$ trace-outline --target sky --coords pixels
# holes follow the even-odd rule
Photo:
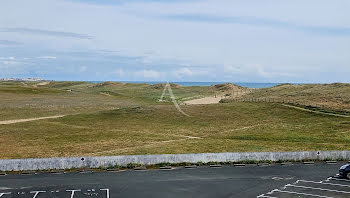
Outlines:
[[[51,80],[122,81],[156,81],[247,82],[278,82],[315,83],[350,82],[350,0],[295,0],[291,1],[271,0],[30,0],[0,0],[0,78],[15,77],[36,77]]]

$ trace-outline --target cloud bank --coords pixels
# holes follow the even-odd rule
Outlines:
[[[101,0],[36,0],[32,1],[10,0],[2,0],[0,4],[1,17],[0,22],[0,77],[38,77],[57,80],[90,80],[187,81],[276,82],[349,82],[350,66],[350,2],[346,0],[308,0],[281,1],[277,0],[180,0],[176,1],[164,0],[119,0],[115,1]]]

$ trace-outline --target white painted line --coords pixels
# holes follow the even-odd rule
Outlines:
[[[34,198],[36,198],[39,193],[44,193],[47,191],[32,191],[30,192],[31,194],[35,193],[33,197]]]
[[[324,183],[324,182],[321,184],[330,185],[337,186],[346,187],[350,187],[350,185],[337,184],[331,183]]]
[[[302,180],[297,180],[297,181],[292,184],[296,184],[300,182]]]
[[[329,181],[330,180],[341,181],[350,182],[350,180],[344,179],[332,178],[326,179]]]
[[[318,182],[305,180],[299,180],[294,184],[301,182],[309,183],[322,184],[322,181]]]
[[[333,178],[331,177],[329,177],[325,180],[323,181],[328,181]]]
[[[275,189],[267,193],[265,193],[271,195],[272,194],[279,189]]]
[[[350,189],[350,185],[339,184],[327,183],[326,183],[322,181],[318,182],[303,180],[299,180],[293,184],[296,184],[300,182],[309,183],[317,184],[321,184],[334,186],[349,187]]]
[[[80,190],[66,190],[67,192],[71,192],[71,198],[73,198],[75,193],[76,192],[80,192],[82,190],[78,189]]]
[[[326,198],[334,198],[332,197],[325,196],[312,194],[307,193],[303,193],[291,191],[287,191],[277,190],[276,192],[286,193],[291,194],[302,195],[315,197]]]
[[[257,196],[257,198],[277,198],[279,197],[275,197],[264,195],[265,194]]]
[[[4,193],[0,193],[0,197],[4,196],[2,195],[7,195],[11,194],[11,192],[8,192]]]
[[[326,183],[322,181],[321,182],[317,182],[304,180],[298,180],[295,184],[300,182],[309,183],[319,184],[330,185],[337,186],[346,187],[350,187],[350,185],[337,184],[331,183]]]
[[[315,187],[301,186],[290,184],[289,184],[285,186],[291,187],[302,188],[307,189],[318,190],[332,192],[347,194],[350,194],[350,192],[348,191],[341,191],[329,189],[317,188]]]
[[[106,191],[106,198],[110,198],[110,193],[109,189],[99,189],[102,191]]]

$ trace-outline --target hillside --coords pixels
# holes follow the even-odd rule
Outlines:
[[[302,85],[288,84],[284,84],[280,85],[270,88],[256,89],[251,93],[245,96],[249,98],[264,99],[283,99],[287,101],[293,101],[293,103],[305,104],[308,105],[326,108],[328,109],[343,110],[350,111],[350,84],[340,83],[335,83],[331,84],[308,84]]]
[[[181,108],[189,117],[183,115],[175,108],[172,102],[158,102],[163,90],[160,85],[137,84],[109,82],[97,84],[86,82],[0,82],[0,159],[15,158],[120,155],[182,153],[272,151],[329,150],[341,150],[348,149],[350,144],[350,123],[348,117],[339,117],[326,114],[318,114],[287,107],[283,104],[262,102],[258,103],[246,102],[225,103],[205,105],[181,105]],[[283,85],[267,89],[256,89],[252,94],[249,89],[240,87],[230,84],[223,84],[210,87],[183,87],[174,85],[172,88],[177,100],[192,97],[210,97],[223,93],[230,94],[234,93],[233,97],[284,97],[318,101],[319,96],[335,99],[339,96],[344,106],[344,98],[348,96],[348,85],[341,84],[325,85]],[[248,94],[243,96],[236,95],[235,89],[239,93]]]

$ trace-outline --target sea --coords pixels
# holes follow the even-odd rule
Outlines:
[[[267,88],[276,86],[281,84],[283,83],[268,83],[250,82],[169,82],[172,83],[177,84],[183,86],[209,86],[219,84],[227,83],[231,83],[239,86],[251,88]],[[119,81],[117,82],[130,83],[140,83],[144,84],[144,83],[153,85],[154,84],[165,83],[167,82],[157,81]],[[102,81],[90,81],[93,83],[100,83],[104,81]]]

